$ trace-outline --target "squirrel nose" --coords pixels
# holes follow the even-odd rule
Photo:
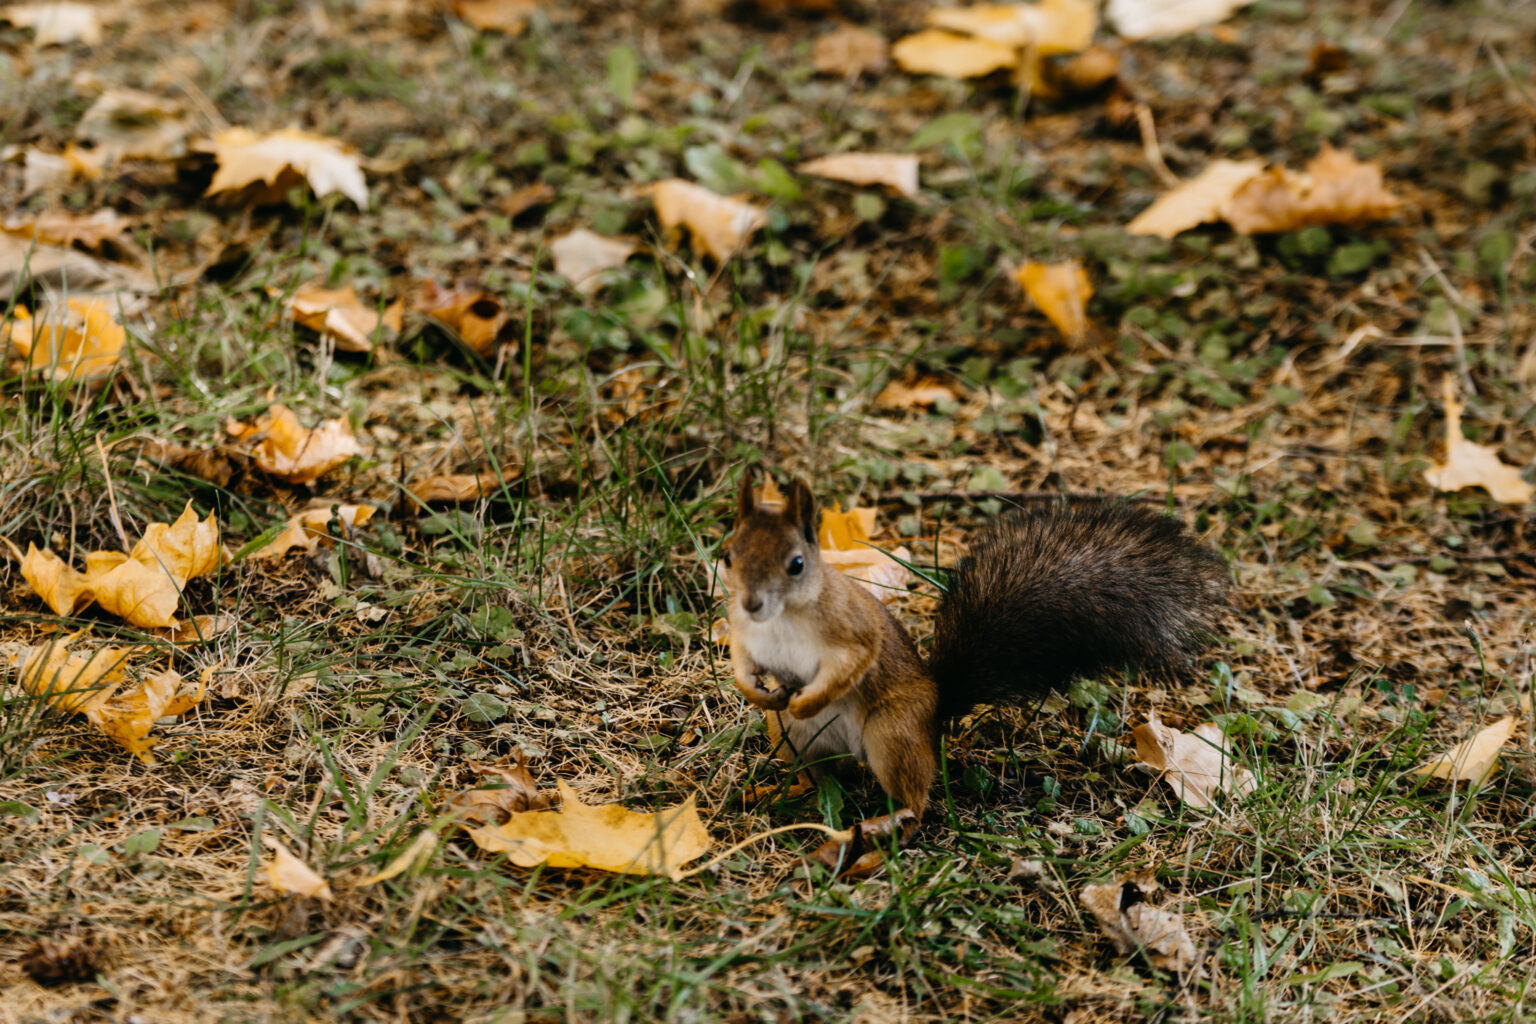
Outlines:
[[[749,613],[755,613],[761,609],[763,605],[762,599],[756,595],[744,596],[742,603],[745,610]]]

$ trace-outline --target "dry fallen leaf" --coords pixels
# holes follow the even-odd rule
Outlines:
[[[397,876],[430,859],[437,846],[438,838],[437,834],[430,830],[425,830],[420,833],[380,871],[358,882],[356,887],[366,887]]]
[[[501,784],[495,788],[479,787],[458,792],[450,798],[449,805],[463,822],[493,825],[504,823],[514,813],[549,810],[561,803],[561,792],[541,789],[520,757],[512,768],[470,761],[470,766],[483,776],[491,776]]]
[[[262,471],[292,483],[310,483],[363,451],[347,420],[324,420],[313,429],[304,428],[294,413],[283,404],[274,404],[253,425],[231,421],[225,429],[236,440],[255,439],[253,457]]]
[[[1033,301],[1068,340],[1078,340],[1087,335],[1090,325],[1086,312],[1086,304],[1093,293],[1086,271],[1076,260],[1050,265],[1032,262],[1026,263],[1016,271],[1015,278]]]
[[[455,333],[470,350],[483,357],[491,355],[495,350],[498,338],[509,317],[499,297],[491,293],[478,290],[441,291],[433,282],[429,282],[415,310],[423,315],[433,318]]]
[[[1169,239],[1184,231],[1208,222],[1219,220],[1227,204],[1241,187],[1263,173],[1264,162],[1260,160],[1238,161],[1220,159],[1211,163],[1196,177],[1180,184],[1158,198],[1126,226],[1130,234],[1153,235]]]
[[[799,172],[861,185],[881,185],[898,195],[916,197],[919,185],[919,157],[908,154],[871,153],[843,153],[802,163],[796,168]]]
[[[762,210],[746,202],[717,194],[701,186],[678,179],[669,179],[646,187],[645,192],[651,196],[661,225],[672,236],[681,227],[686,227],[692,236],[694,247],[723,263],[758,230],[767,224],[767,217]]]
[[[511,36],[520,35],[526,28],[529,17],[540,7],[539,0],[453,0],[452,9],[455,15],[481,31],[492,31]]]
[[[1017,48],[990,39],[970,37],[937,29],[929,29],[903,38],[895,43],[891,52],[898,65],[908,73],[929,74],[960,79],[982,77],[1016,65],[1018,59]]]
[[[1080,900],[1093,915],[1120,955],[1141,951],[1153,967],[1185,974],[1196,966],[1196,949],[1180,914],[1152,907],[1146,900],[1158,887],[1152,875],[1121,876],[1110,882],[1086,886],[1080,894]]]
[[[606,237],[584,228],[579,228],[550,243],[549,248],[553,258],[555,271],[569,280],[577,291],[585,295],[594,295],[603,285],[603,272],[623,265],[639,248],[626,239]]]
[[[181,593],[188,580],[215,571],[223,558],[218,527],[211,513],[207,520],[199,520],[190,503],[174,524],[152,523],[130,553],[100,551],[87,553],[85,573],[74,570],[50,550],[30,545],[21,565],[22,574],[32,588],[58,615],[72,615],[95,603],[136,626],[161,628],[176,626]]]
[[[1079,52],[1091,43],[1097,22],[1096,3],[1091,0],[1043,0],[1039,3],[1001,3],[939,8],[928,11],[924,19],[934,28],[981,38],[1015,49],[1030,47],[1040,56]]]
[[[505,852],[513,863],[527,868],[546,863],[552,867],[587,867],[615,873],[665,876],[676,880],[682,877],[682,866],[706,853],[711,840],[698,814],[692,794],[683,804],[653,813],[633,812],[617,804],[590,806],[581,803],[573,789],[561,781],[562,810],[512,813],[503,825],[466,828],[477,845],[490,852]]]
[[[1448,779],[1471,782],[1474,788],[1480,786],[1496,769],[1500,752],[1515,730],[1519,721],[1513,716],[1507,716],[1478,732],[1470,739],[1454,746],[1439,758],[1414,769],[1415,773],[1433,778]]]
[[[411,483],[408,489],[411,496],[421,504],[440,502],[456,503],[474,501],[500,492],[503,484],[517,478],[517,470],[507,469],[500,475],[490,472],[471,474],[449,474],[433,476],[418,483]]]
[[[63,307],[52,307],[35,320],[25,307],[17,306],[10,330],[10,345],[21,361],[19,368],[41,372],[57,381],[95,382],[107,378],[115,368],[126,342],[126,331],[113,317],[110,305],[106,302],[70,298]]]
[[[273,858],[265,865],[265,874],[268,884],[279,893],[292,893],[304,896],[317,896],[328,901],[334,897],[328,884],[321,876],[291,853],[283,844],[270,835],[265,835],[262,842],[273,851]]]
[[[170,669],[130,682],[128,676],[130,659],[149,648],[141,647],[105,647],[85,657],[71,654],[68,648],[74,636],[48,644],[24,649],[17,658],[19,680],[25,690],[65,710],[83,714],[97,729],[148,764],[156,763],[148,736],[158,719],[184,714],[202,700],[211,670],[205,670],[194,694],[181,694],[182,677]]]
[[[1216,793],[1227,793],[1237,797],[1245,796],[1255,788],[1256,782],[1251,773],[1233,760],[1225,735],[1215,723],[1204,723],[1189,735],[1164,725],[1153,710],[1148,721],[1132,730],[1138,758],[1158,771],[1181,800],[1197,809],[1212,807]]]
[[[953,385],[935,378],[921,378],[910,384],[895,379],[885,386],[876,398],[876,404],[882,408],[897,410],[931,407],[942,403],[957,401],[960,395]]]
[[[89,4],[70,2],[43,2],[39,3],[16,4],[0,8],[0,18],[18,27],[34,29],[36,46],[64,45],[77,42],[89,46],[99,45],[102,38],[102,28],[97,8]]]
[[[193,124],[184,106],[178,101],[127,88],[109,88],[98,97],[86,111],[75,128],[75,140],[82,146],[72,146],[66,155],[78,164],[88,163],[90,168],[100,169],[129,160],[170,160],[184,155]]]
[[[339,505],[333,510],[329,505],[300,512],[290,517],[284,529],[269,543],[246,556],[250,560],[272,560],[280,558],[296,547],[309,554],[322,545],[329,547],[333,542],[329,527],[333,517],[340,522],[345,534],[366,523],[377,510],[373,505]]]
[[[238,191],[252,185],[261,184],[279,191],[286,187],[285,179],[305,179],[318,198],[338,192],[353,200],[360,209],[368,208],[368,192],[359,157],[336,141],[291,128],[260,135],[244,127],[234,127],[218,133],[211,139],[198,143],[195,148],[214,154],[218,167],[205,195]]]
[[[1241,185],[1222,210],[1222,216],[1235,230],[1247,234],[1289,232],[1312,226],[1364,223],[1392,216],[1401,208],[1402,200],[1385,190],[1382,171],[1378,165],[1359,162],[1350,152],[1326,146],[1308,165],[1305,174],[1296,174],[1284,168],[1273,168]]]
[[[822,511],[818,543],[823,562],[854,578],[882,603],[887,603],[904,594],[911,579],[911,573],[902,562],[911,562],[913,555],[907,547],[901,546],[888,553],[867,543],[876,531],[876,509],[855,507],[844,513],[838,505]]]
[[[1497,501],[1514,504],[1522,504],[1531,500],[1534,488],[1524,480],[1518,467],[1504,463],[1495,449],[1467,440],[1461,428],[1462,404],[1457,400],[1453,381],[1449,375],[1442,382],[1446,419],[1447,441],[1446,461],[1435,464],[1425,470],[1425,479],[1435,489],[1444,492],[1453,492],[1472,486],[1482,487]]]
[[[868,29],[847,26],[817,38],[812,55],[812,62],[817,71],[823,74],[846,77],[864,74],[877,74],[885,70],[889,63],[889,46],[884,37]]]
[[[334,338],[338,350],[350,352],[370,352],[373,347],[373,336],[382,326],[397,333],[401,326],[402,305],[397,303],[380,313],[376,308],[362,303],[351,285],[338,290],[327,290],[312,283],[298,288],[289,300],[289,308],[296,322],[310,329]]]
[[[1238,9],[1249,4],[1254,0],[1109,0],[1105,15],[1122,37],[1135,40],[1182,34],[1222,21]]]
[[[8,218],[0,230],[20,238],[58,246],[77,245],[86,250],[99,250],[105,242],[118,242],[131,222],[110,208],[104,208],[86,216],[57,211],[41,214],[28,218]]]

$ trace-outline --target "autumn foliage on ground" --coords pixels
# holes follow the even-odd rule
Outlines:
[[[0,5],[0,991],[0,1020],[1523,1020],[1536,956],[1532,869],[1532,466],[1536,459],[1536,18],[1529,4],[1068,0],[994,4],[780,0],[552,4],[531,0],[245,4],[41,2]],[[1117,496],[1167,509],[1228,560],[1233,609],[1203,658],[1156,672],[1080,680],[1031,709],[986,710],[946,730],[944,770],[916,842],[899,851],[853,827],[892,809],[856,764],[801,787],[730,680],[718,550],[746,466],[808,478],[823,502],[822,561],[859,580],[923,641],[938,592],[976,524],[1012,509]]]

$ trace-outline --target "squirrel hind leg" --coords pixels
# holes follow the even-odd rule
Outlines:
[[[937,768],[935,745],[929,740],[932,730],[928,722],[914,722],[910,716],[870,715],[865,724],[866,759],[882,788],[892,801],[894,811],[910,810],[914,816],[914,824],[922,817]]]

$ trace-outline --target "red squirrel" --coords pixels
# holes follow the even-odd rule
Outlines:
[[[1225,601],[1228,575],[1220,555],[1197,544],[1177,520],[1147,509],[1113,501],[1004,514],[979,531],[949,576],[926,665],[905,628],[860,583],[822,562],[818,543],[819,507],[804,481],[793,480],[781,507],[757,501],[749,472],[741,483],[736,521],[722,548],[735,685],[747,700],[765,710],[776,755],[802,761],[814,777],[826,759],[847,754],[868,764],[898,813],[879,828],[898,828],[909,839],[923,813],[937,766],[940,728],[982,704],[1033,702],[1074,679],[1117,666],[1168,663],[1209,635],[1212,620]]]

